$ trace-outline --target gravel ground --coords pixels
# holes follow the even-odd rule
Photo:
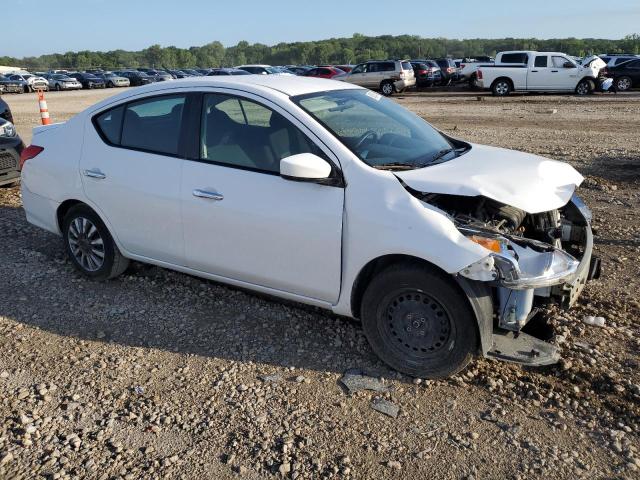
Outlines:
[[[91,283],[76,273],[65,257],[59,238],[26,224],[17,187],[0,192],[0,478],[274,478],[490,478],[509,479],[640,478],[640,409],[638,265],[640,258],[640,95],[550,96],[516,96],[502,100],[474,94],[406,94],[396,99],[450,134],[473,141],[528,151],[570,162],[588,178],[580,192],[595,212],[596,252],[604,258],[604,277],[589,284],[576,308],[567,312],[552,308],[547,312],[564,359],[559,365],[535,370],[479,358],[454,379],[438,381],[413,381],[386,368],[372,355],[359,324],[312,308],[279,301],[155,267],[136,264],[122,277],[106,283]],[[50,93],[47,97],[53,120],[62,120],[115,91]],[[39,117],[35,95],[5,95],[26,142]],[[357,367],[371,376],[359,379],[372,390],[349,391],[340,380],[346,370]],[[583,323],[586,316],[604,316],[604,328]]]

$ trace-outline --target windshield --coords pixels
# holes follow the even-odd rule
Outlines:
[[[369,166],[384,169],[408,169],[421,168],[431,164],[449,160],[460,153],[450,141],[421,118],[392,101],[372,91],[361,89],[350,89],[309,94],[291,98],[292,100],[326,127],[344,144]]]

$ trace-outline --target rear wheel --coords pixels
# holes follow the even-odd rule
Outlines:
[[[576,95],[585,95],[589,94],[593,92],[595,88],[595,85],[593,81],[589,79],[585,79],[581,81],[580,81],[575,90]]]
[[[498,96],[508,96],[512,89],[512,86],[509,80],[505,79],[498,79],[493,83],[492,87],[492,91],[493,95]]]
[[[125,271],[130,261],[120,253],[107,228],[95,212],[85,205],[76,205],[65,215],[63,223],[63,232],[66,251],[75,267],[86,276],[99,280],[104,280],[116,277]]]
[[[383,81],[380,86],[380,89],[383,95],[387,96],[391,96],[394,92],[395,88],[392,82],[390,81]]]
[[[59,83],[58,82],[55,86],[55,90],[57,91],[61,91],[61,87]]]
[[[446,276],[425,266],[409,263],[403,263],[388,268],[373,278],[364,295],[361,308],[363,328],[374,352],[386,363],[398,371],[415,377],[440,378],[452,375],[463,369],[471,360],[478,345],[477,323],[464,293]]]
[[[632,88],[632,81],[630,77],[624,76],[623,77],[617,78],[615,81],[615,86],[617,91],[626,91]]]

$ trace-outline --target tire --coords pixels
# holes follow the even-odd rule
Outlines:
[[[510,81],[504,78],[500,78],[495,81],[492,85],[491,89],[494,96],[505,96],[509,95],[512,90],[512,86]]]
[[[24,93],[30,93],[32,90],[30,86],[29,85],[25,85],[24,88]]]
[[[412,263],[402,263],[387,268],[372,279],[363,296],[361,308],[363,329],[372,348],[379,358],[396,370],[414,377],[427,378],[444,378],[455,374],[468,365],[478,348],[478,337],[477,322],[466,295],[445,275],[425,266]]]
[[[128,266],[129,260],[122,255],[112,238],[108,230],[97,214],[86,205],[80,204],[71,208],[65,216],[62,227],[65,248],[69,257],[75,268],[88,277],[98,280],[105,280],[113,278],[123,273]]]
[[[617,91],[622,92],[631,89],[632,85],[632,79],[627,76],[623,76],[618,78],[615,81],[615,87]]]
[[[113,88],[115,87],[114,83],[110,81],[107,85],[108,88]]]
[[[575,92],[578,95],[585,95],[589,94],[593,92],[595,88],[595,85],[593,81],[589,79],[584,79],[580,81],[576,87]]]
[[[55,88],[56,91],[61,91],[61,87],[59,83],[56,83]]]
[[[392,81],[382,81],[380,85],[380,89],[381,93],[385,96],[390,96],[394,94],[395,88]]]

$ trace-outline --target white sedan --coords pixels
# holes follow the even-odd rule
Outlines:
[[[566,306],[573,304],[588,279],[598,274],[598,261],[593,257],[589,211],[573,193],[583,178],[569,165],[528,154],[467,143],[446,135],[392,101],[365,89],[340,82],[292,76],[203,77],[149,85],[106,99],[63,123],[34,128],[33,144],[22,153],[22,197],[28,221],[63,237],[65,248],[74,266],[89,278],[105,280],[123,273],[132,259],[331,310],[337,314],[360,318],[373,350],[392,367],[415,377],[444,377],[461,370],[477,354],[534,365],[558,361],[555,347],[520,330],[536,314],[538,305],[554,300]]]

